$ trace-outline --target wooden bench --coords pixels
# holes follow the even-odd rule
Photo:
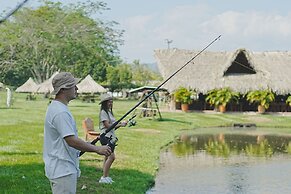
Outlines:
[[[99,138],[100,134],[100,133],[94,130],[94,123],[92,119],[90,118],[85,118],[82,122],[82,128],[84,129],[85,141],[92,140],[98,138]]]

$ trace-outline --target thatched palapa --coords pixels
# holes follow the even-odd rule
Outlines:
[[[211,89],[218,88],[229,87],[233,90],[241,93],[245,93],[252,90],[265,89],[269,88],[270,89],[277,94],[285,95],[291,93],[291,51],[258,52],[252,52],[245,49],[239,49],[233,52],[217,52],[205,51],[197,57],[163,86],[165,88],[172,92],[181,86],[194,89],[204,94]],[[166,79],[181,67],[200,51],[194,51],[175,49],[164,49],[162,50],[155,50],[155,57],[161,73],[164,79]]]
[[[89,75],[88,74],[84,80],[83,80],[78,84],[77,85],[78,89],[78,93],[87,93],[91,94],[98,93],[103,93],[108,91],[103,87],[94,81],[92,77]]]
[[[52,81],[55,75],[56,75],[60,72],[55,72],[51,77],[43,82],[44,83],[39,84],[39,87],[37,91],[39,93],[46,93],[44,94],[48,93],[51,93],[53,90]]]
[[[37,92],[39,86],[37,86],[39,85],[35,83],[31,77],[26,81],[26,82],[15,90],[16,92],[25,93],[33,93]]]

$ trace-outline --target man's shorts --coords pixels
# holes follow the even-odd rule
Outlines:
[[[65,193],[70,194],[74,194],[76,193],[77,179],[77,173],[73,173],[75,174],[70,174],[66,176],[61,177],[54,179],[50,179],[50,183],[52,192],[54,194],[63,194]]]

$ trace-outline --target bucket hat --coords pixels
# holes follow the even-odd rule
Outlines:
[[[60,89],[64,88],[65,89],[71,88],[76,86],[76,84],[81,80],[78,78],[74,78],[74,76],[69,72],[60,72],[53,78],[52,83],[54,89],[51,94],[54,95],[55,95],[59,93]]]
[[[106,93],[104,94],[102,94],[100,98],[101,99],[99,104],[103,103],[105,101],[112,100],[113,99],[112,96]]]

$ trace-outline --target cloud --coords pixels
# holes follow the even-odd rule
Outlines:
[[[204,22],[203,25],[204,29],[207,30],[221,31],[225,34],[230,35],[238,34],[242,35],[246,37],[251,36],[263,36],[268,35],[286,36],[290,36],[291,32],[290,15],[284,16],[279,15],[260,12],[238,12],[228,11],[215,16],[211,20]]]
[[[289,22],[291,19],[290,14],[285,16],[280,15],[271,13],[261,12],[238,12],[228,11],[222,13],[218,15],[213,16],[210,20],[204,22],[202,26],[205,32],[220,31],[223,35],[227,37],[227,45],[224,46],[229,49],[234,49],[238,47],[244,47],[251,50],[256,50],[260,51],[269,50],[281,50],[290,49],[291,45],[291,23]]]
[[[167,48],[167,44],[165,40],[168,39],[173,40],[173,46],[183,48],[183,44],[188,41],[187,38],[192,37],[191,39],[197,37],[197,33],[192,34],[199,26],[199,21],[205,17],[203,13],[207,13],[207,7],[199,5],[200,6],[178,6],[173,9],[162,12],[155,13],[148,15],[140,15],[128,18],[125,20],[120,22],[126,30],[124,38],[125,40],[125,44],[123,48],[121,48],[121,54],[126,54],[132,60],[134,59],[130,56],[145,56],[148,63],[150,59],[152,63],[154,61],[153,57],[153,53],[154,49]]]
[[[232,50],[243,47],[252,50],[262,51],[267,50],[290,50],[291,46],[291,13],[286,15],[282,15],[270,12],[254,11],[224,11],[211,15],[214,9],[204,4],[193,6],[178,6],[163,12],[154,13],[150,15],[141,15],[125,19],[123,23],[125,29],[126,29],[124,53],[131,58],[133,56],[143,58],[146,62],[153,61],[153,49],[168,48],[165,39],[173,40],[170,47],[176,47],[182,49],[200,50],[206,46],[210,41],[222,33],[222,39],[210,48],[210,50]]]
[[[154,31],[157,35],[157,36],[161,38],[163,37],[167,37],[172,39],[179,40],[186,37],[195,37],[200,32],[196,30],[199,29],[200,22],[201,20],[205,20],[208,16],[204,13],[207,13],[208,7],[207,7],[203,5],[199,5],[195,6],[178,6],[173,9],[168,11],[164,13],[160,16],[161,24],[154,29]]]

